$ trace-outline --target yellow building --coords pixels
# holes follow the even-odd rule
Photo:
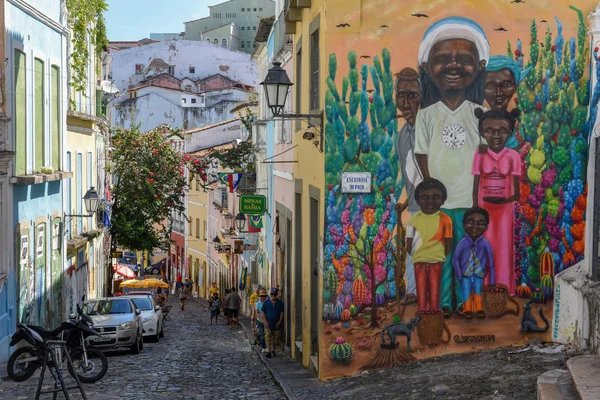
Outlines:
[[[303,140],[303,134],[308,128],[306,122],[293,124],[296,130],[292,140],[296,146],[294,177],[295,189],[294,230],[294,268],[303,272],[292,275],[292,287],[296,287],[295,282],[300,278],[302,282],[302,292],[292,291],[292,304],[302,301],[302,316],[296,315],[299,308],[291,306],[292,321],[301,320],[301,324],[292,324],[292,337],[301,338],[302,345],[292,346],[292,356],[302,361],[303,365],[321,373],[319,366],[321,358],[328,356],[319,352],[321,341],[321,298],[322,264],[321,255],[323,231],[324,191],[324,155],[311,140]],[[289,7],[285,12],[286,33],[294,34],[294,75],[290,77],[295,84],[291,94],[294,104],[294,113],[311,114],[320,114],[323,109],[324,100],[327,63],[322,44],[326,36],[325,13],[325,0],[292,0]],[[313,129],[314,132],[318,138],[318,132]],[[302,327],[299,333],[298,325]]]
[[[187,253],[189,258],[190,274],[190,279],[194,282],[193,287],[193,296],[198,297],[207,298],[207,289],[210,284],[206,282],[207,266],[207,247],[208,193],[203,186],[203,182],[199,179],[191,179],[188,194],[188,208],[187,212],[189,228],[188,229],[189,235]]]

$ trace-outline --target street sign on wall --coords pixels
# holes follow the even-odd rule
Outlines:
[[[266,211],[266,197],[263,195],[241,195],[239,202],[239,212],[248,215],[263,215]]]
[[[342,175],[342,193],[371,193],[371,172],[344,172]]]

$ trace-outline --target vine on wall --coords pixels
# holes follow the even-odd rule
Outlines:
[[[104,0],[66,0],[66,6],[68,13],[68,22],[72,32],[72,39],[71,64],[72,74],[71,85],[75,90],[80,92],[85,95],[85,91],[87,80],[87,70],[90,60],[89,44],[93,45],[95,49],[93,56],[95,60],[99,59],[103,50],[108,43],[104,16],[104,12],[108,7]],[[100,64],[94,63],[98,69]]]

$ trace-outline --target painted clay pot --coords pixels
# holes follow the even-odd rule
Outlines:
[[[441,344],[447,344],[451,338],[451,333],[444,320],[444,316],[442,311],[437,312],[419,314],[421,315],[421,320],[416,328],[420,344],[424,346],[431,346]],[[444,330],[447,336],[446,339],[443,338],[444,334]]]
[[[519,315],[520,311],[519,305],[513,297],[509,295],[507,287],[501,284],[494,286],[487,286],[483,288],[483,303],[486,316],[496,318],[508,314]],[[515,310],[508,309],[508,303],[513,303],[516,308]]]

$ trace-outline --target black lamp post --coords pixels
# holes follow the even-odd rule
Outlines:
[[[90,187],[90,189],[86,193],[83,198],[87,214],[88,215],[69,214],[65,214],[65,217],[77,217],[81,218],[93,216],[97,210],[100,200],[101,200],[97,192],[94,187]]]
[[[323,129],[324,117],[323,112],[316,114],[284,114],[283,112],[289,90],[293,84],[290,80],[285,70],[281,67],[281,63],[277,62],[273,62],[273,67],[269,69],[264,81],[259,83],[265,87],[265,93],[268,106],[272,112],[273,118],[297,120],[304,120],[308,123],[309,127],[314,128],[318,133],[320,139],[313,142],[320,152],[323,152]],[[316,125],[313,121],[317,118],[320,122],[320,126]]]
[[[238,213],[235,219],[236,226],[237,230],[241,232],[245,230],[244,229],[246,224],[246,215],[242,213]]]

